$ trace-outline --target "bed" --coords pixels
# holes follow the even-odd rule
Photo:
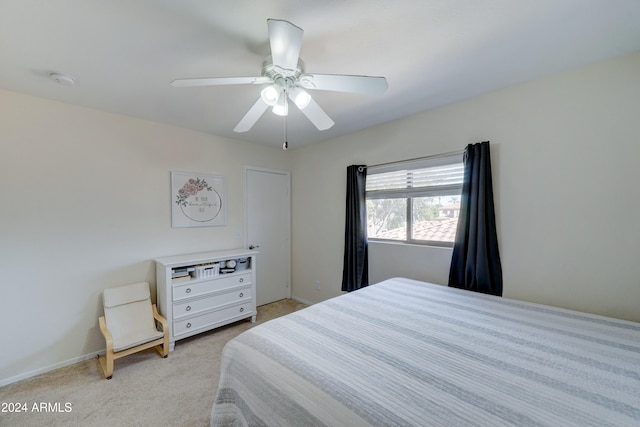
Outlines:
[[[402,426],[640,426],[640,324],[573,311],[476,293],[403,278],[395,278],[337,297],[254,327],[230,341],[223,350],[220,381],[211,414],[211,426]]]

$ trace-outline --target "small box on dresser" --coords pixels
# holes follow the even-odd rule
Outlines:
[[[256,251],[241,249],[198,253],[165,257],[156,259],[157,291],[158,310],[167,320],[169,328],[170,350],[173,351],[177,340],[247,318],[255,322],[257,313],[256,306]],[[229,268],[225,265],[236,265],[239,259],[246,260],[246,268]]]

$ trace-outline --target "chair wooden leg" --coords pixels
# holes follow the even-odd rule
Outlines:
[[[162,331],[164,332],[163,341],[162,345],[156,346],[157,351],[163,358],[167,358],[169,351],[170,343],[169,345],[168,323],[164,317],[159,314],[157,308],[156,304],[152,304],[152,309],[154,314],[154,318]]]
[[[99,356],[100,365],[103,371],[103,374],[106,379],[111,379],[113,374],[114,366],[113,341],[112,335],[108,330],[106,326],[106,321],[103,315],[99,319],[99,323],[100,329],[105,339],[106,347],[106,352],[104,356]]]
[[[111,379],[113,374],[114,368],[114,361],[112,355],[110,358],[108,354],[103,356],[99,356],[99,362],[105,379]]]
[[[168,346],[162,345],[158,345],[154,347],[154,348],[159,355],[163,358],[167,358],[168,356]]]

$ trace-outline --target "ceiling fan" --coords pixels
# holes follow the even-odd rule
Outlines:
[[[259,98],[235,127],[234,132],[245,132],[251,129],[270,106],[274,114],[288,116],[289,101],[293,102],[320,131],[333,127],[334,122],[313,99],[306,90],[320,90],[346,92],[370,95],[378,95],[384,93],[388,87],[387,80],[383,77],[352,75],[310,74],[305,72],[304,63],[299,57],[302,42],[303,30],[288,21],[275,19],[267,19],[271,55],[263,64],[261,77],[224,77],[177,79],[170,82],[173,87],[185,87],[248,84],[265,85]]]

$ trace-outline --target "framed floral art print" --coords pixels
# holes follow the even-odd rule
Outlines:
[[[195,227],[218,226],[226,225],[226,183],[224,177],[215,175],[179,172],[171,172],[172,227],[176,228],[183,227]]]

